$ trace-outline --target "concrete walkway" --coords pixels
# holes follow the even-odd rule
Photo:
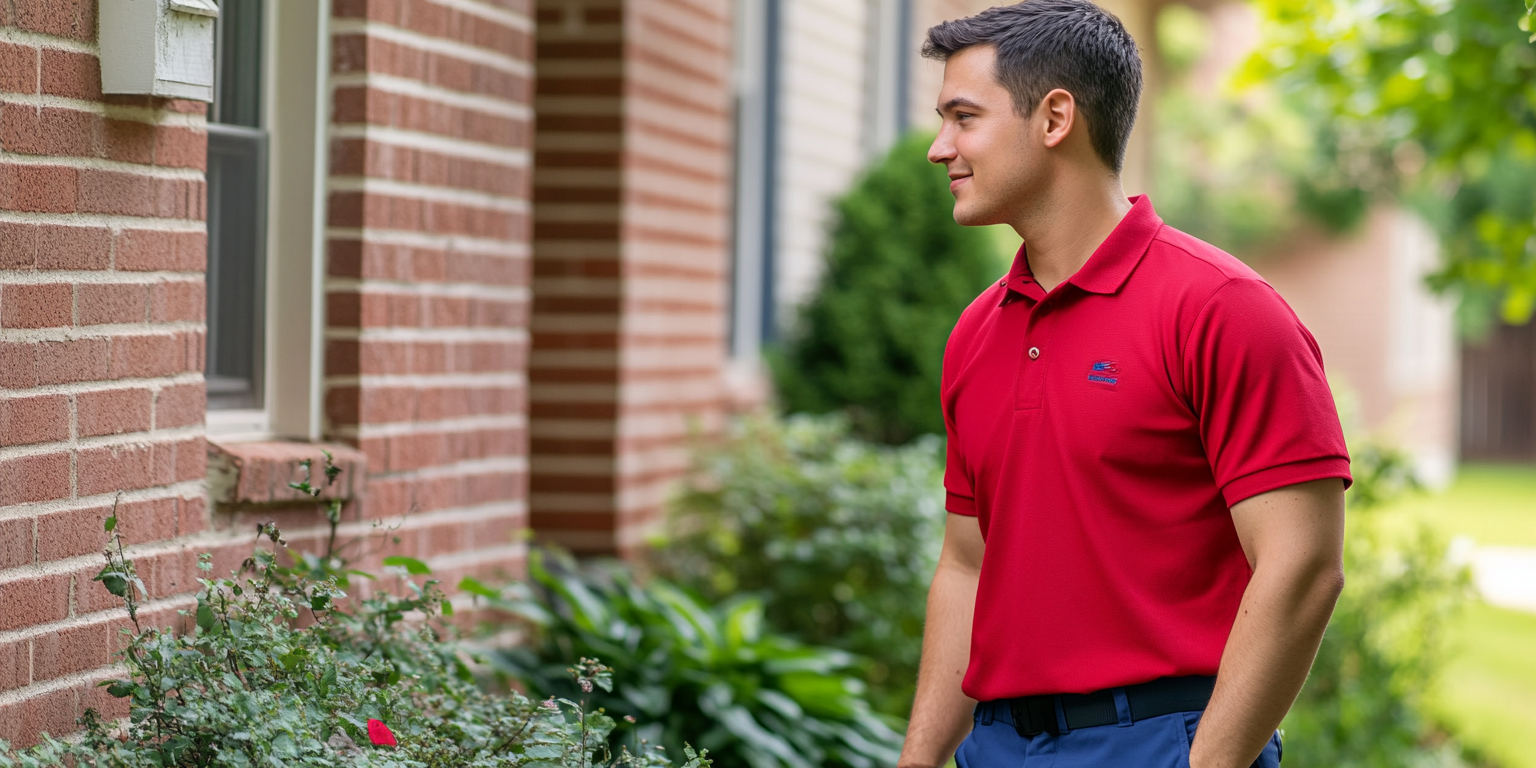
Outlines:
[[[1536,612],[1536,548],[1485,546],[1478,546],[1472,554],[1473,579],[1477,590],[1489,604],[1512,609]]]

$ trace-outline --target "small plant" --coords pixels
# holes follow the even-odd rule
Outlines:
[[[638,584],[619,563],[578,568],[571,560],[535,552],[530,565],[531,590],[519,584],[504,594],[473,583],[469,588],[491,598],[494,605],[528,619],[535,629],[532,643],[493,653],[494,664],[535,691],[575,698],[589,695],[600,711],[626,715],[613,740],[638,746],[656,742],[670,751],[685,749],[684,734],[699,733],[697,740],[720,764],[756,768],[874,767],[895,765],[903,737],[867,706],[855,656],[836,650],[812,647],[766,630],[761,602],[745,597],[711,608],[659,578]],[[586,666],[568,669],[563,659],[590,655],[621,661],[611,678],[620,684],[616,690],[607,686],[608,670],[595,677]]]
[[[739,421],[722,442],[697,452],[693,469],[671,507],[667,542],[655,552],[656,567],[675,581],[715,602],[743,592],[760,597],[769,627],[811,644],[840,648],[871,660],[863,671],[878,710],[904,718],[912,704],[928,590],[943,537],[942,442],[928,437],[902,449],[873,445],[852,438],[847,420],[836,416],[797,416],[782,420],[763,418]]]
[[[377,592],[346,610],[342,578],[357,574],[338,553],[339,504],[332,503],[327,516],[333,526],[326,553],[316,557],[289,554],[294,566],[278,564],[286,543],[274,525],[260,527],[262,546],[230,577],[212,578],[210,556],[199,559],[201,590],[184,632],[140,624],[139,609],[145,590],[123,548],[115,512],[104,524],[112,542],[97,580],[122,600],[133,624],[120,657],[127,676],[103,683],[111,695],[128,700],[129,716],[125,722],[109,722],[88,710],[77,742],[45,737],[39,746],[17,752],[0,741],[0,768],[65,765],[113,768],[240,766],[371,768],[658,768],[671,764],[656,749],[639,755],[606,747],[615,722],[581,696],[535,702],[516,692],[494,693],[477,684],[470,665],[482,661],[445,635],[434,618],[449,605],[435,581],[410,578],[431,575],[424,563],[408,558],[385,559],[407,579],[408,595]],[[607,668],[586,658],[571,674],[579,690],[608,685]],[[709,766],[708,758],[682,748],[687,768]],[[337,476],[327,456],[327,479]],[[299,627],[301,612],[313,621]]]

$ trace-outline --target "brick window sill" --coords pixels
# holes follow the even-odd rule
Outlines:
[[[355,448],[341,444],[274,441],[250,442],[222,442],[212,438],[208,442],[208,484],[210,501],[227,506],[280,505],[311,501],[308,496],[288,486],[289,482],[300,482],[306,477],[302,462],[310,459],[313,463],[313,483],[324,484],[324,450],[332,454],[335,465],[343,470],[335,483],[322,491],[321,500],[340,499],[346,501],[360,498],[364,491],[366,472],[366,456]]]

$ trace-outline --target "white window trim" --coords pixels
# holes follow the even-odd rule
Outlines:
[[[318,440],[322,433],[326,183],[328,178],[330,42],[331,1],[297,2],[268,1],[265,6],[263,104],[269,138],[267,242],[263,384],[263,409],[208,410],[206,426],[208,437],[228,442],[280,438]]]

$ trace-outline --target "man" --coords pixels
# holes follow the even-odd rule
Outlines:
[[[968,307],[947,342],[941,400],[948,431],[947,534],[930,594],[922,666],[901,768],[941,766],[954,754],[960,768],[1105,766],[1223,768],[1279,764],[1279,724],[1303,683],[1342,585],[1343,492],[1349,481],[1348,457],[1315,342],[1284,302],[1259,276],[1230,255],[1162,224],[1145,196],[1127,201],[1118,179],[1142,84],[1137,46],[1117,19],[1085,0],[1032,0],[930,28],[924,54],[946,63],[938,110],[944,122],[928,158],[947,167],[960,225],[1010,224],[1025,239],[1010,272]]]

